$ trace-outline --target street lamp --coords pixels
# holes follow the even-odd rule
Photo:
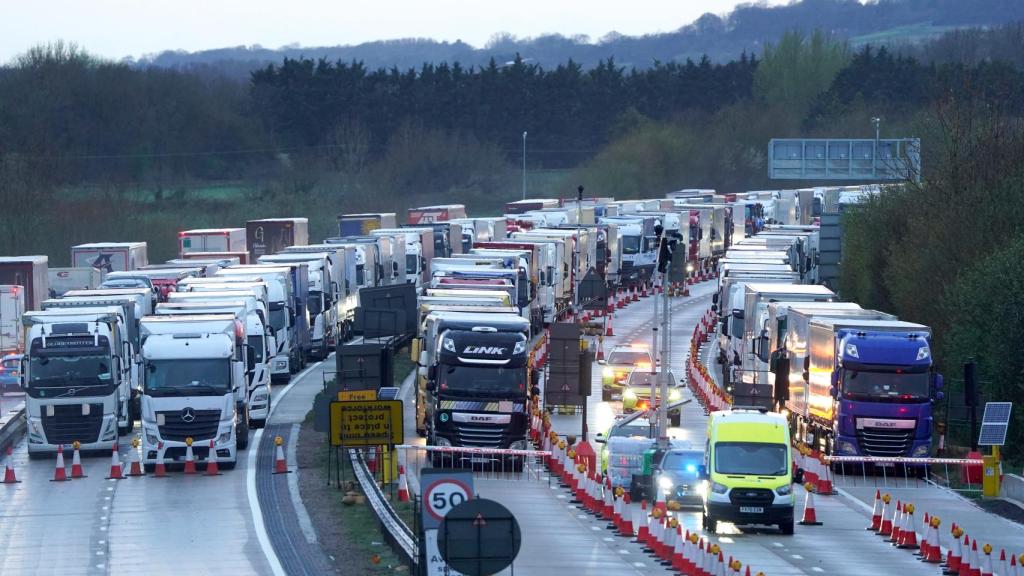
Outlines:
[[[523,142],[522,165],[522,199],[525,200],[526,198],[526,189],[527,185],[526,180],[526,147],[528,132],[523,130],[522,136]]]

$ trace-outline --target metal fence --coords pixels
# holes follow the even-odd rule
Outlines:
[[[472,471],[476,477],[517,481],[550,482],[549,474],[543,463],[552,453],[546,451],[456,447],[448,447],[413,445],[400,445],[395,447],[399,455],[399,462],[412,477],[419,478],[421,470],[425,468],[435,468]]]

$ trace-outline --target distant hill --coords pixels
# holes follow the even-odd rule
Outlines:
[[[821,29],[836,37],[850,39],[852,44],[915,44],[938,37],[949,31],[969,27],[988,27],[1024,20],[1024,0],[875,0],[864,3],[856,0],[801,0],[788,5],[772,7],[745,3],[723,17],[708,13],[673,32],[638,36],[624,36],[613,32],[596,41],[587,38],[556,35],[519,39],[507,34],[498,34],[482,49],[460,42],[442,42],[429,39],[405,39],[326,47],[286,47],[270,49],[257,46],[241,46],[195,52],[169,51],[139,59],[138,64],[183,68],[213,68],[234,77],[246,77],[249,71],[286,58],[309,57],[331,60],[362,61],[369,68],[417,68],[425,62],[458,62],[465,66],[485,66],[492,58],[501,63],[513,60],[517,55],[548,68],[571,59],[589,68],[610,57],[623,66],[645,68],[656,62],[696,60],[707,54],[714,62],[737,58],[743,52],[760,54],[764,44],[780,37],[785,31]]]

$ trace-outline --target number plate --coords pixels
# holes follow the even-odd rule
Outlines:
[[[740,513],[749,514],[760,514],[764,513],[764,507],[740,507]]]
[[[472,463],[480,463],[482,464],[491,462],[491,459],[486,457],[471,457],[470,459]]]

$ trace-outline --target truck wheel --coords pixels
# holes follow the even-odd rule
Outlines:
[[[612,399],[611,391],[602,389],[602,401],[607,402],[611,401]]]
[[[249,421],[247,415],[239,425],[236,431],[236,446],[238,450],[243,450],[247,449],[249,442]]]
[[[795,519],[791,518],[787,521],[779,524],[778,526],[780,530],[783,535],[794,535],[794,520]]]
[[[426,438],[427,436],[427,432],[425,428],[421,428],[417,427],[416,430],[417,435],[420,437]]]

